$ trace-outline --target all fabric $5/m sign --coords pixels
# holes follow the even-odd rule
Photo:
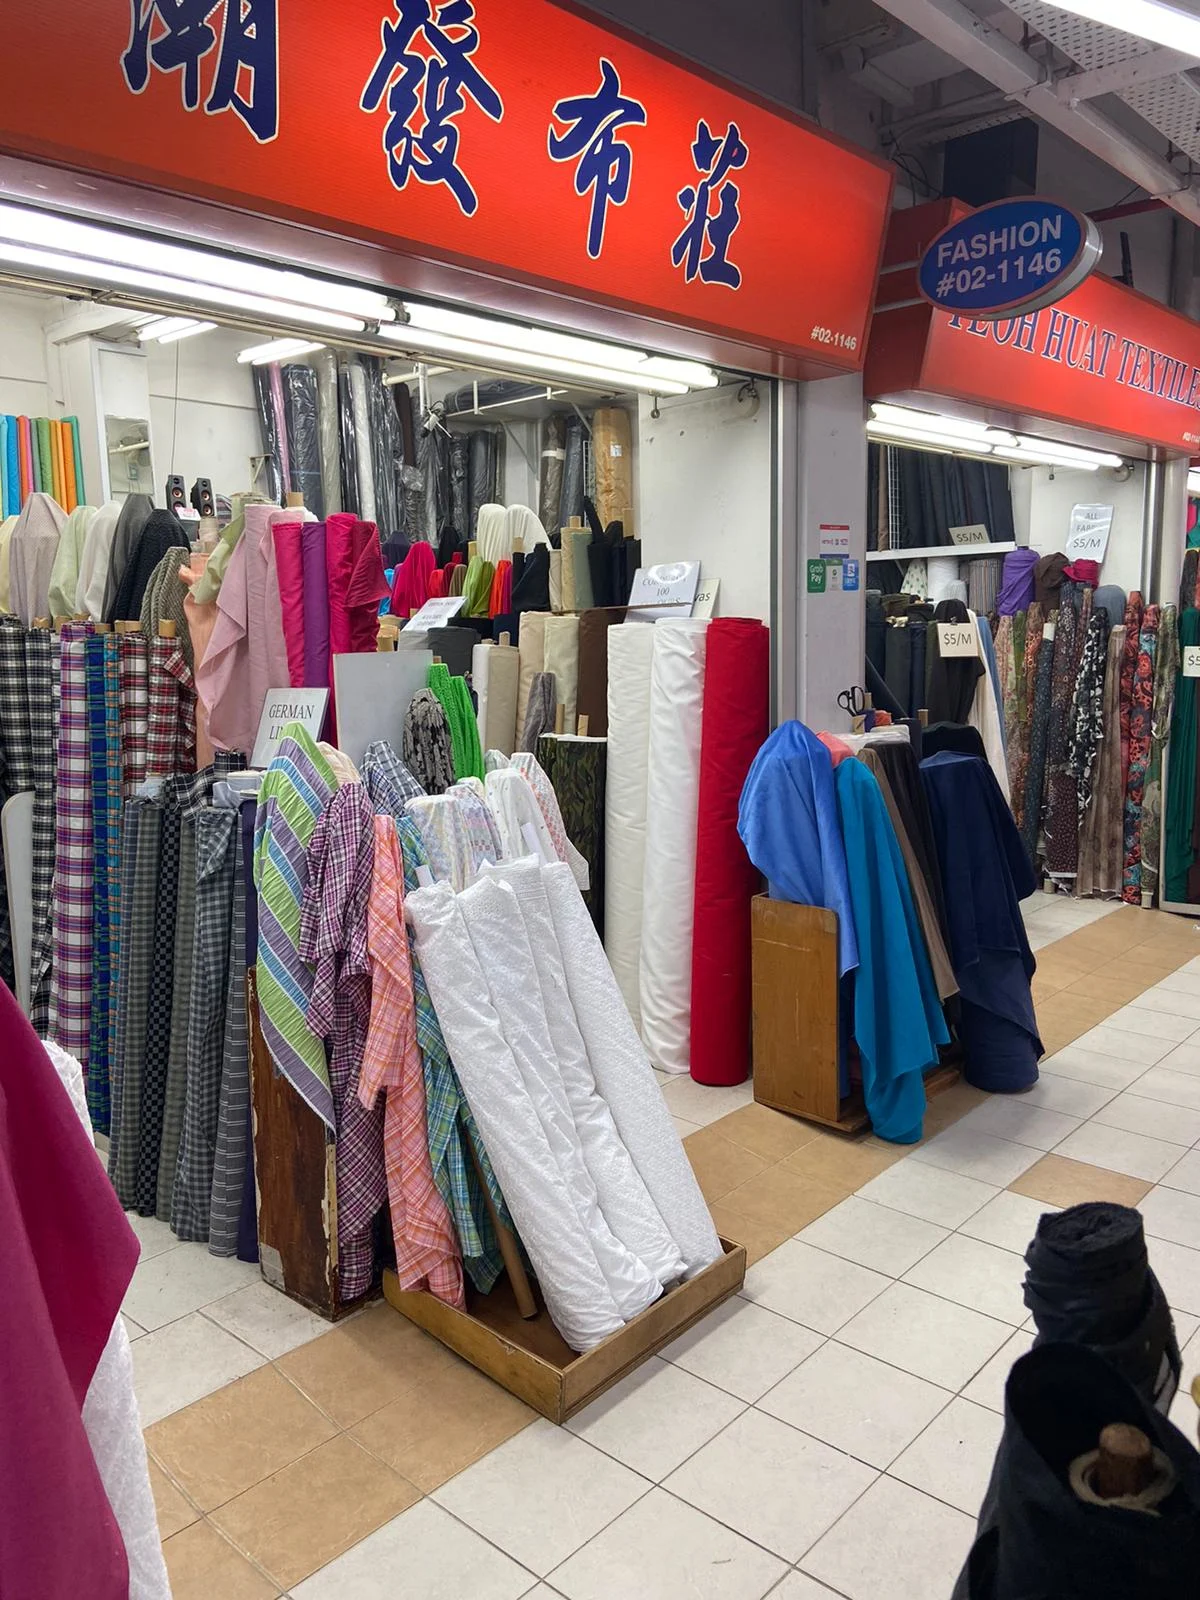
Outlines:
[[[1099,262],[1102,246],[1098,230],[1090,218],[1040,196],[998,201],[947,227],[927,248],[918,267],[918,288],[924,299],[941,309],[983,319],[1006,317],[1018,310],[1033,310],[1063,298],[1082,283]]]

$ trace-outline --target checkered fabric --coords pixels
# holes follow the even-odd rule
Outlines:
[[[249,1159],[250,1089],[249,1036],[246,987],[247,957],[247,898],[254,888],[248,881],[242,835],[243,817],[234,812],[232,907],[226,1008],[212,1181],[209,1237],[209,1252],[223,1257],[237,1254],[240,1218]],[[251,835],[255,805],[249,801],[244,808],[250,817]]]
[[[32,628],[24,636],[24,650],[35,800],[33,822],[33,939],[31,963],[31,1019],[35,1030],[43,1037],[48,1032],[53,931],[52,916],[56,837],[55,804],[59,708],[59,645],[47,628]]]
[[[178,699],[178,732],[177,755],[174,771],[191,773],[196,767],[196,693],[194,676],[179,638],[167,642],[173,647],[164,655],[163,668],[176,684]]]
[[[375,811],[396,818],[404,816],[408,800],[422,797],[425,792],[418,781],[400,759],[388,741],[378,740],[369,745],[360,764],[360,772]]]
[[[146,775],[149,707],[148,672],[148,646],[140,632],[116,635],[119,658],[120,724],[120,742],[123,792],[125,800],[130,800]]]
[[[93,818],[91,760],[85,646],[90,624],[66,624],[60,635],[61,678],[56,806],[56,863],[53,902],[54,959],[51,986],[50,1035],[87,1069],[92,991]]]
[[[147,1017],[151,985],[159,885],[159,874],[163,811],[158,805],[141,798],[126,803],[123,848],[121,910],[121,959],[118,981],[116,1080],[113,1085],[113,1119],[110,1137],[109,1173],[125,1210],[136,1209],[141,1143],[141,1105],[147,1041]]]
[[[175,966],[175,932],[178,889],[181,817],[178,809],[161,807],[159,863],[150,915],[152,930],[148,995],[143,1024],[144,1049],[134,1208],[143,1216],[155,1216],[157,1206],[158,1169],[161,1150],[171,1032]],[[138,1017],[131,1012],[127,1022],[131,1030],[138,1027]]]
[[[177,641],[156,636],[149,644],[148,673],[148,713],[146,763],[146,777],[153,778],[188,770],[182,722],[181,685],[176,673],[177,660],[181,660]],[[194,754],[190,765],[194,768]]]
[[[105,636],[93,634],[84,639],[84,653],[88,718],[93,851],[92,952],[88,1067],[86,1081],[88,1111],[95,1129],[107,1135],[110,1130],[109,1033],[110,988],[112,975],[109,899],[111,855],[119,849],[119,841],[110,837],[108,770],[110,755],[105,677]],[[114,706],[113,743],[117,744],[116,710]]]
[[[196,814],[186,812],[180,816],[180,842],[174,934],[174,966],[166,1078],[164,1092],[162,1134],[160,1143],[155,1216],[161,1221],[170,1223],[183,1129],[187,1089],[187,1037],[192,988],[196,893]]]
[[[16,616],[0,615],[0,803],[25,789],[33,787],[32,762],[24,661],[24,629]],[[2,853],[0,851],[0,978],[12,988],[15,983],[8,901]]]

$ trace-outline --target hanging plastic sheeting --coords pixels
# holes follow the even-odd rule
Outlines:
[[[555,535],[575,517],[583,518],[584,512],[585,482],[584,448],[585,436],[585,424],[577,414],[565,418],[565,450],[558,526],[547,531]]]
[[[341,498],[343,511],[363,515],[359,491],[358,436],[355,425],[355,416],[351,377],[351,358],[343,357],[338,360],[337,368],[340,451]]]
[[[324,511],[321,516],[337,514],[342,508],[340,453],[340,436],[337,383],[337,359],[333,352],[326,348],[312,354],[308,360],[316,376],[318,429]]]
[[[372,449],[375,513],[374,518],[384,539],[393,538],[402,528],[400,478],[403,444],[396,411],[382,380],[382,363],[377,356],[360,356],[359,360],[364,374],[367,408]]]
[[[635,1025],[640,1025],[640,964],[647,815],[647,776],[650,724],[651,672],[656,626],[627,623],[608,629],[608,760],[605,815],[606,860],[605,875],[605,946],[623,998]],[[522,668],[525,653],[522,640]]]
[[[461,531],[466,539],[474,538],[479,509],[484,504],[498,500],[499,454],[499,434],[493,429],[476,429],[469,434],[468,509],[468,528]]]
[[[542,445],[540,470],[538,512],[541,523],[547,534],[558,531],[563,522],[560,515],[565,457],[565,431],[566,419],[561,415],[546,417],[542,425]]]
[[[291,477],[286,489],[302,494],[305,507],[320,521],[326,516],[319,430],[318,389],[316,374],[306,365],[290,364],[281,368]]]
[[[376,522],[375,468],[374,463],[375,444],[372,433],[372,420],[368,404],[366,376],[361,361],[356,358],[349,362],[349,372],[353,421],[357,446],[357,464],[360,516],[370,522]]]
[[[469,478],[469,461],[470,447],[468,434],[453,433],[449,445],[450,497],[450,522],[460,537],[466,538],[470,515]]]
[[[254,365],[251,370],[259,416],[263,452],[266,458],[260,475],[264,495],[277,504],[282,504],[284,496],[282,463],[283,459],[283,446],[278,434],[275,413],[272,402],[270,371],[268,365]]]
[[[419,420],[417,403],[406,384],[389,386],[403,445],[403,464],[401,470],[401,530],[410,540],[423,537],[422,526],[423,490],[421,473],[418,464],[416,440],[419,436]]]

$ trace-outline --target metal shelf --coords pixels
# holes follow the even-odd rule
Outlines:
[[[1018,548],[1016,541],[1004,541],[987,544],[957,545],[947,545],[867,551],[865,559],[868,563],[888,560],[901,562],[935,557],[954,556],[967,558],[989,556],[1010,552]]]

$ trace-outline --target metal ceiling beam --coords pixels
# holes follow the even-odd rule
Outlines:
[[[1163,48],[1106,66],[1065,76],[1055,82],[1055,93],[1062,102],[1070,106],[1103,95],[1141,86],[1182,72],[1196,65],[1196,59],[1183,53]]]
[[[1200,193],[1189,187],[1179,172],[1090,106],[1064,104],[1044,71],[1025,51],[956,0],[878,0],[883,9],[912,28],[963,65],[1000,89],[1005,95],[1024,104],[1031,114],[1048,124],[1196,224],[1200,225]]]

